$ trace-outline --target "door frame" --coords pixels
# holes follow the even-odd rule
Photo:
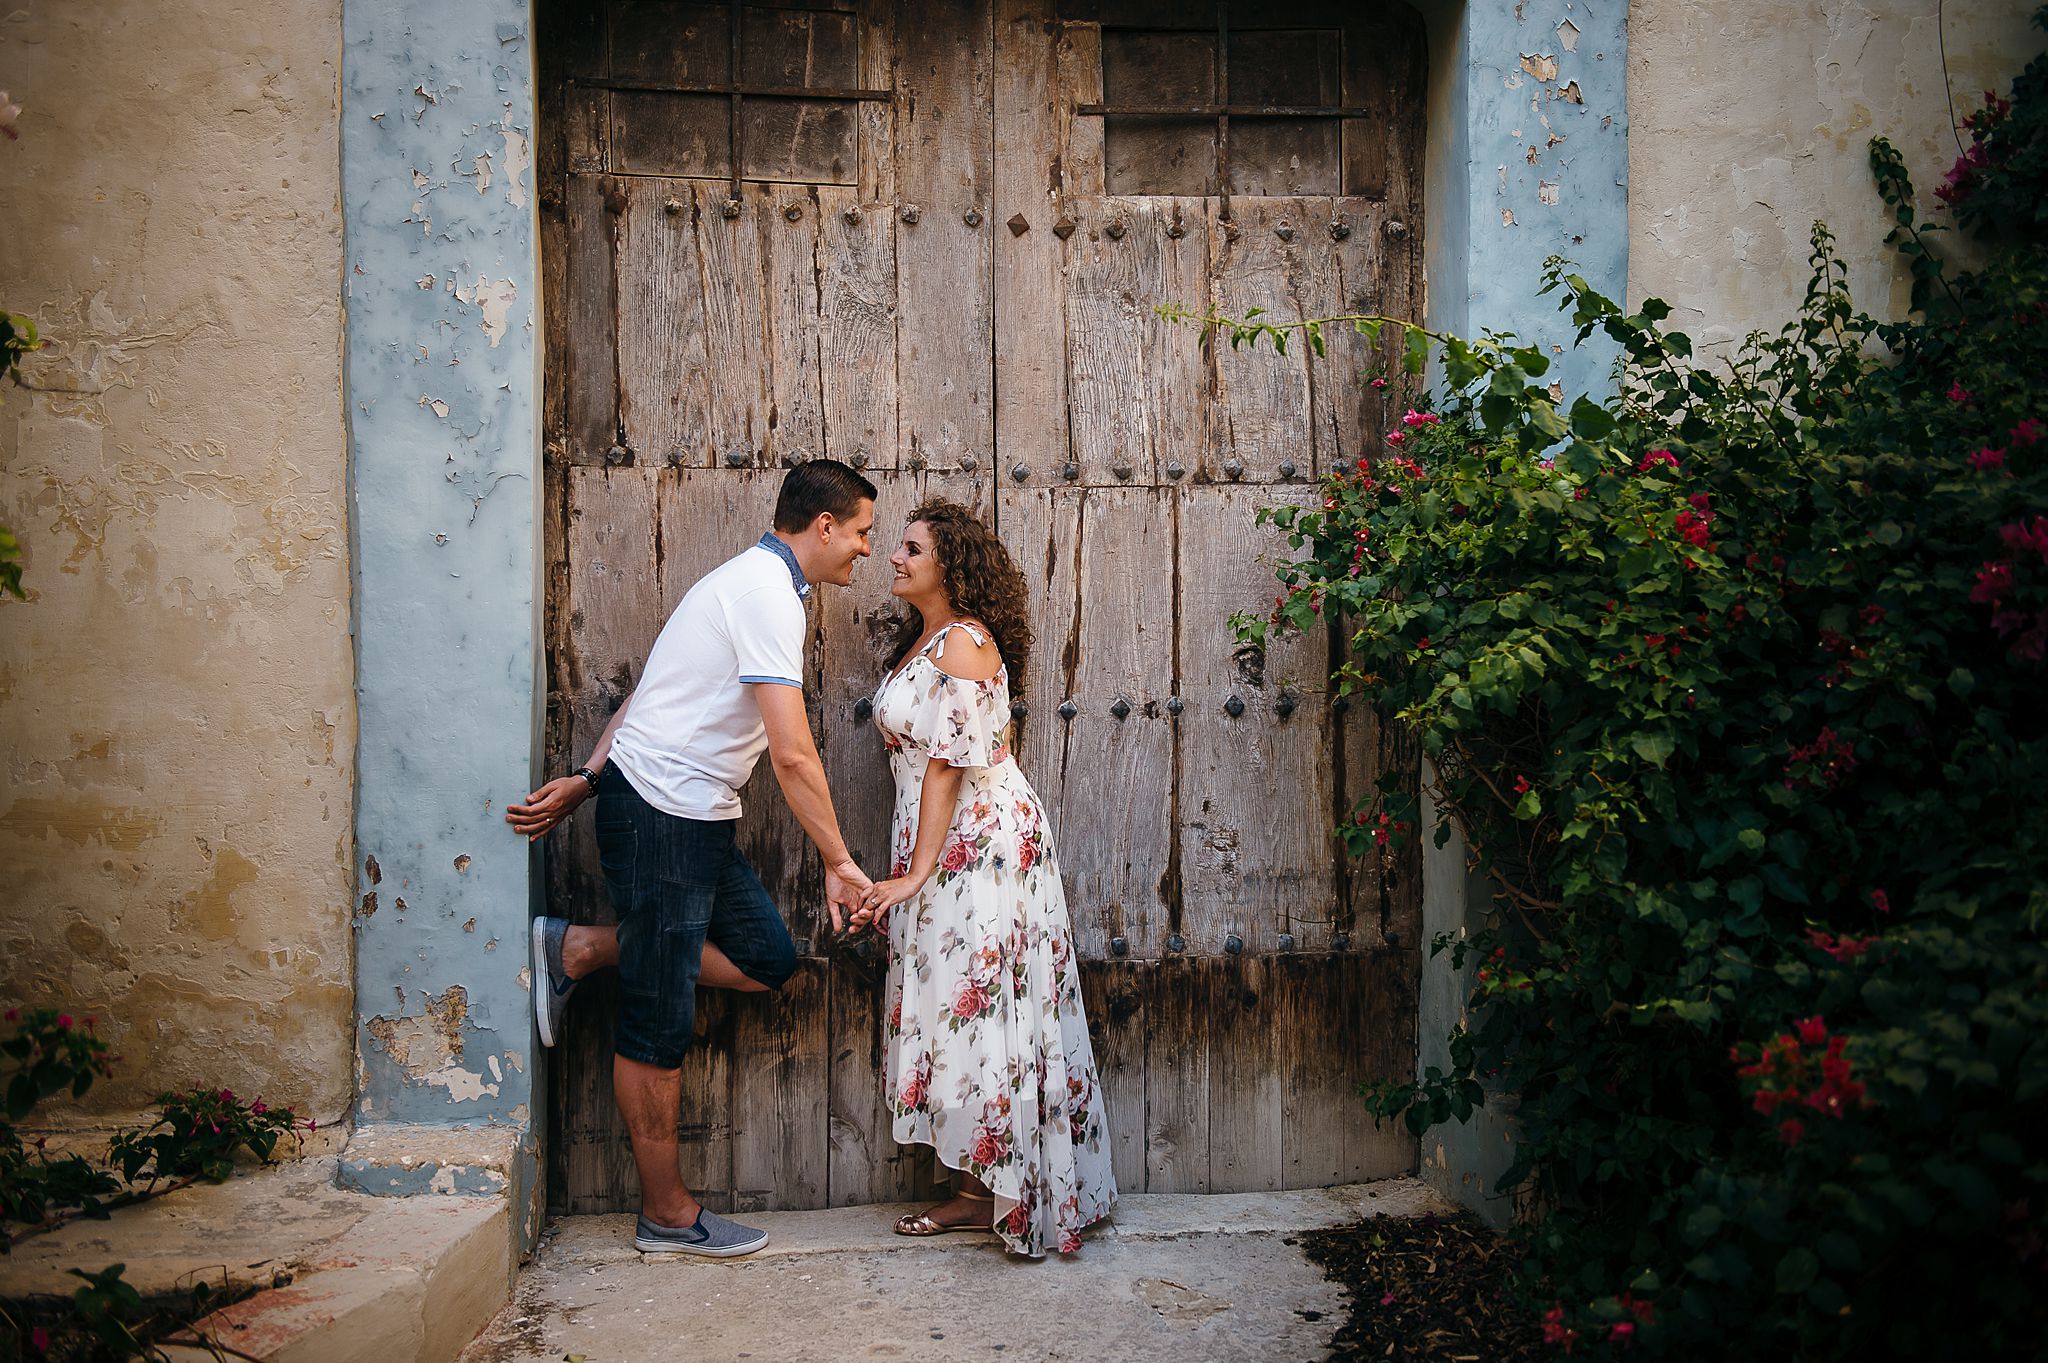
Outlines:
[[[539,214],[534,167],[539,104],[529,0],[446,0],[423,9],[391,0],[344,0],[340,89],[353,599],[359,717],[353,822],[357,939],[355,977],[360,1183],[382,1193],[435,1191],[433,1160],[379,1157],[373,1137],[392,1128],[483,1129],[511,1146],[500,1177],[452,1181],[513,1199],[510,1233],[524,1250],[539,1233],[538,1072],[546,1060],[531,1033],[525,939],[541,881],[537,850],[519,846],[502,824],[502,805],[541,775],[544,625]],[[1469,333],[1475,324],[1514,330],[1554,347],[1566,390],[1604,390],[1612,346],[1570,347],[1570,326],[1534,289],[1548,256],[1569,256],[1596,290],[1621,298],[1628,282],[1626,7],[1591,13],[1571,0],[1416,0],[1430,29],[1424,255],[1428,326]],[[1463,917],[1464,881],[1430,858],[1424,910]],[[1422,1012],[1441,1011],[1458,981],[1433,968],[1423,978]]]

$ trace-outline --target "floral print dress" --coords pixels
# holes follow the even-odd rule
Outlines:
[[[1105,1214],[1116,1199],[1104,1109],[1082,1003],[1064,888],[1042,806],[1005,746],[1010,710],[1006,668],[984,682],[950,677],[933,659],[951,628],[983,638],[973,626],[957,624],[941,631],[880,686],[873,706],[895,777],[892,877],[907,873],[916,838],[922,785],[929,760],[937,757],[966,770],[938,868],[919,893],[890,914],[886,1073],[896,1141],[933,1145],[943,1165],[973,1174],[994,1193],[993,1224],[1010,1249],[1034,1257],[1079,1249],[1079,1231]]]

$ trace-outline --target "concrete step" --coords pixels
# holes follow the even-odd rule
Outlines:
[[[197,1185],[115,1213],[108,1221],[80,1221],[24,1242],[0,1260],[0,1296],[72,1292],[81,1284],[66,1271],[125,1264],[124,1280],[145,1294],[188,1288],[197,1280],[261,1290],[197,1323],[198,1331],[241,1354],[276,1363],[447,1363],[509,1298],[516,1268],[509,1193],[372,1196],[337,1185],[343,1155],[250,1170],[220,1185]],[[172,1349],[172,1357],[195,1360],[215,1357],[202,1349]]]

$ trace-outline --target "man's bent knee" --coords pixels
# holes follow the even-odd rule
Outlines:
[[[793,943],[785,938],[772,947],[738,965],[742,972],[771,991],[777,991],[795,973],[797,958]]]

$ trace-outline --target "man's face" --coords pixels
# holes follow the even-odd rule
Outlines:
[[[825,558],[820,580],[839,586],[850,585],[854,563],[870,554],[870,535],[874,520],[874,505],[871,499],[862,499],[848,517],[841,519],[826,513],[820,517],[820,539]]]

